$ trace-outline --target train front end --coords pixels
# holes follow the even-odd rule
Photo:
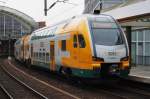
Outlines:
[[[102,77],[109,77],[116,76],[123,77],[127,77],[129,73],[129,52],[127,40],[125,35],[121,28],[114,19],[110,16],[105,15],[103,16],[98,16],[93,18],[89,18],[89,25],[90,29],[89,29],[91,36],[91,44],[93,51],[92,59],[94,62],[98,62],[101,64],[97,64],[100,66],[93,66],[93,70],[94,72]]]

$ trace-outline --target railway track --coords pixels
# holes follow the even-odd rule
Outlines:
[[[5,88],[0,84],[0,99],[13,99],[13,98]]]
[[[71,84],[71,87],[74,87],[69,89],[69,92],[67,89],[69,88],[64,88],[62,87],[66,87],[62,84],[61,88],[58,87],[59,84],[57,84],[56,83],[54,87],[53,84],[52,85],[49,79],[51,78],[48,78],[44,80],[41,78],[45,78],[45,74],[41,75],[41,72],[40,72],[36,70],[36,74],[33,73],[34,70],[30,69],[31,70],[27,69],[32,72],[31,74],[27,72],[25,72],[27,68],[21,66],[21,71],[25,74],[35,76],[32,78],[34,78],[40,81],[39,82],[43,83],[43,86],[46,86],[55,90],[60,90],[59,92],[64,94],[62,95],[67,95],[62,92],[66,92],[68,95],[68,91],[70,95],[73,95],[68,97],[77,99],[81,98],[93,99],[91,98],[99,99],[104,99],[102,98],[109,99],[140,99],[149,99],[149,90],[144,90],[147,86],[140,88],[137,87],[140,85],[136,85],[133,87],[132,85],[128,86],[129,83],[130,85],[130,81],[127,85],[127,83],[123,84],[122,83],[110,85],[106,84],[102,85],[101,84],[97,85],[86,85],[82,86],[78,85],[76,87],[76,84],[74,85]],[[9,63],[9,65],[14,65],[10,63]],[[13,68],[18,68],[14,66]],[[69,83],[66,80],[67,84]],[[68,87],[68,86],[70,87],[70,85],[66,86]],[[58,83],[60,81],[56,82]],[[57,79],[59,78],[54,78]],[[73,94],[71,94],[72,92]],[[73,92],[74,90],[74,93]]]
[[[150,84],[148,84],[140,82],[133,81],[125,79],[120,79],[120,81],[116,83],[103,84],[97,85],[97,84],[95,85],[91,85],[89,89],[91,89],[91,87],[96,88],[92,90],[95,90],[97,92],[105,91],[104,92],[106,93],[118,96],[119,97],[125,99],[149,99],[150,95]]]
[[[60,98],[71,99],[80,99],[80,98],[68,92],[66,92],[66,91],[56,87],[40,80],[24,72],[17,68],[13,65],[10,63],[9,67],[10,66],[14,69],[13,71],[17,72],[19,74],[21,74],[19,75],[23,77],[23,78],[20,77],[20,79],[26,79],[30,80],[32,82],[27,81],[29,82],[24,81],[28,84],[25,85],[31,85],[32,87],[32,84],[34,88],[35,86],[33,85],[37,85],[37,87],[35,89],[38,87],[40,87],[37,89],[41,90],[40,93],[42,93],[42,97],[43,95],[46,99],[50,99],[48,98],[53,99],[55,97],[56,99],[56,96]],[[7,66],[5,67],[4,65],[4,69],[7,70],[5,69]],[[15,74],[13,75],[17,76],[15,72]]]
[[[146,99],[150,97],[150,84],[143,83],[129,80],[126,80],[122,79],[120,83],[117,83],[119,84],[114,86],[114,87],[121,90],[124,90],[128,92],[137,94],[137,97],[139,95],[138,99],[140,96],[142,99],[145,98]]]
[[[57,83],[54,87],[54,85],[40,79],[38,77],[32,76],[29,74],[19,69],[10,62],[8,62],[9,65],[14,68],[18,71],[19,71],[23,74],[27,76],[31,76],[30,77],[38,82],[42,83],[43,86],[46,86],[55,90],[63,94],[64,95],[66,95],[70,97],[69,99],[80,99],[84,98],[91,99],[92,96],[87,95],[90,93],[88,93],[86,94],[85,92],[85,95],[81,95],[77,94],[76,96],[76,93],[70,93],[71,89],[68,90],[70,91],[66,91],[66,89],[60,88],[55,86],[59,86],[58,85]],[[99,97],[99,98],[103,98],[110,99],[108,98],[109,96],[113,98],[111,99],[125,99],[119,96],[120,95],[108,94],[107,92],[107,94],[104,92],[103,91]],[[57,79],[56,77],[55,79]],[[82,94],[82,92],[80,93]],[[102,95],[103,94],[105,95]]]
[[[23,82],[11,74],[1,65],[0,66],[0,72],[2,76],[1,77],[2,84],[1,87],[9,97],[9,98],[14,99],[20,99],[18,98],[22,99],[25,98],[40,99],[49,99],[37,91],[33,89],[29,86],[27,85]]]
[[[148,91],[142,90],[138,88],[138,85],[137,88],[133,88],[130,86],[115,84],[111,85],[104,85],[98,88],[101,90],[105,91],[107,94],[107,92],[111,94],[117,95],[125,99],[149,99],[150,95],[150,92]]]

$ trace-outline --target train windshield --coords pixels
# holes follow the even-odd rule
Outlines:
[[[123,36],[121,30],[119,30],[118,25],[117,27],[116,23],[112,22],[107,23],[109,22],[104,23],[106,22],[93,22],[92,26],[93,36],[95,43],[95,44],[100,45],[106,45],[108,46],[119,45],[123,44]]]

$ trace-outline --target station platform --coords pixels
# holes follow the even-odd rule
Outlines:
[[[139,66],[132,66],[129,76],[127,79],[136,81],[150,84],[150,66],[143,66],[137,65]]]

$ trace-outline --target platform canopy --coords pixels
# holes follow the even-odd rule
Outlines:
[[[111,15],[112,16],[120,22],[122,26],[137,26],[150,27],[150,0],[145,0],[145,1],[137,3],[122,7],[117,8],[104,13],[105,14]]]
[[[34,19],[29,16],[26,14],[15,9],[4,6],[1,6],[0,4],[0,13],[10,14],[11,15],[19,19],[20,19],[29,25],[31,25],[33,28],[37,26],[37,25]]]

